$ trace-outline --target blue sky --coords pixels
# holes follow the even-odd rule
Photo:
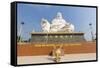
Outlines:
[[[18,31],[19,33],[20,26],[21,24],[19,23],[24,22],[25,24],[23,26],[22,35],[23,39],[27,40],[28,39],[32,36],[31,35],[30,33],[34,30],[37,32],[40,32],[41,30],[41,19],[44,18],[48,20],[50,22],[52,21],[55,16],[56,16],[57,12],[61,12],[63,16],[64,19],[68,22],[72,23],[75,27],[75,32],[83,32],[85,33],[85,37],[87,40],[91,40],[91,36],[90,31],[89,23],[92,23],[93,30],[92,28],[94,35],[96,32],[96,8],[81,7],[69,6],[59,6],[45,5],[44,7],[44,5],[24,4],[19,3],[17,6],[17,15],[18,13],[17,20],[18,21],[17,24]]]

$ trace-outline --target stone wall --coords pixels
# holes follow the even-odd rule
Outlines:
[[[41,55],[48,55],[52,52],[53,48],[53,46],[49,46],[51,44],[48,44],[48,46],[43,46],[44,47],[38,46],[33,46],[36,44],[28,43],[21,43],[23,44],[18,44],[17,47],[17,56],[28,56]],[[65,46],[68,44],[63,44],[64,55],[65,54],[73,54],[78,53],[76,54],[81,53],[81,54],[84,53],[96,53],[96,42],[82,42],[80,43],[81,45]],[[39,45],[38,43],[37,45]],[[45,44],[44,43],[44,45],[45,45]]]

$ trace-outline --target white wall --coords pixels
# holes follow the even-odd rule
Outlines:
[[[0,68],[12,68],[14,67],[10,65],[10,3],[14,0],[0,0]],[[54,65],[47,65],[33,66],[26,66],[24,67],[34,68],[32,67],[41,68],[39,67],[48,68],[99,68],[100,62],[100,61],[96,62],[93,62],[79,63],[62,64]],[[38,2],[54,3],[71,4],[86,5],[95,5],[100,7],[100,1],[100,0],[20,0],[23,1]],[[100,38],[100,30],[99,32],[98,31],[99,35],[98,37]],[[100,18],[100,14],[98,13],[99,17],[98,19]],[[100,12],[100,8],[99,8],[98,12]],[[100,53],[100,47],[98,48],[99,50]],[[100,20],[97,22],[100,23]],[[100,24],[98,24],[99,26],[100,26]],[[100,29],[100,27],[98,28]]]

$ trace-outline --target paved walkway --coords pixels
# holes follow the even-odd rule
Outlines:
[[[54,58],[55,57],[47,56],[48,55],[45,55],[41,56],[19,56],[17,62],[18,60],[18,64],[32,64],[45,63],[55,63]],[[65,62],[78,61],[92,60],[96,60],[96,53],[86,53],[82,54],[67,54],[63,56],[62,57],[60,62]]]

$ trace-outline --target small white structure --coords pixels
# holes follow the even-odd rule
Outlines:
[[[42,31],[45,32],[74,32],[74,28],[75,29],[73,24],[66,22],[63,18],[62,14],[59,12],[58,12],[56,16],[51,22],[51,25],[46,19],[42,19],[41,23]]]

